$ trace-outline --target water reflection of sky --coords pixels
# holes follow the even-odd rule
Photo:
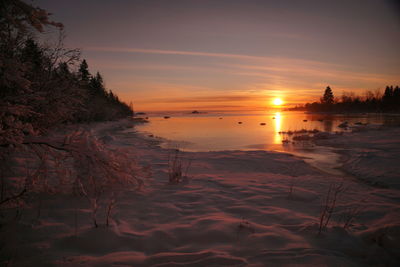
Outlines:
[[[187,114],[175,115],[165,120],[163,116],[150,117],[150,123],[144,124],[136,127],[137,130],[150,133],[157,136],[173,141],[178,141],[181,149],[189,151],[244,150],[255,149],[280,150],[282,146],[282,139],[286,137],[278,133],[282,131],[311,130],[316,129],[320,131],[325,131],[332,132],[342,130],[337,126],[344,121],[352,123],[358,122],[367,123],[385,123],[388,119],[384,116],[338,116],[315,114],[305,114],[301,112],[272,112],[274,113],[256,114]]]
[[[168,140],[161,145],[166,148],[176,148],[187,151],[210,151],[233,150],[274,150],[293,154],[300,157],[313,166],[325,172],[337,175],[345,175],[339,168],[339,156],[333,148],[316,146],[309,142],[297,144],[282,144],[282,139],[288,139],[287,135],[279,134],[283,131],[314,130],[329,132],[340,131],[338,125],[345,121],[352,123],[359,122],[373,124],[391,124],[400,125],[400,116],[391,117],[379,115],[357,115],[347,116],[316,114],[305,114],[301,112],[273,112],[262,114],[175,114],[168,119],[160,115],[149,118],[151,123],[139,125],[134,129],[154,135]]]
[[[276,112],[274,117],[275,123],[275,127],[274,132],[275,130],[274,139],[274,144],[281,144],[282,142],[282,137],[279,133],[281,132],[281,128],[282,120],[281,114],[280,112]]]

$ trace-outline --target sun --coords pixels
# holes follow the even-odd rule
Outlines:
[[[283,103],[282,99],[278,98],[274,98],[273,101],[273,105],[277,106],[281,106]]]

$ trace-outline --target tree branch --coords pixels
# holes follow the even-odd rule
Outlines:
[[[25,187],[21,192],[17,194],[4,199],[0,201],[0,205],[2,205],[2,204],[12,200],[17,199],[19,198],[27,192],[27,190]]]

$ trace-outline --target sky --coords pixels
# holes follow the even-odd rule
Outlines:
[[[50,11],[53,19],[64,24],[66,35],[65,46],[80,49],[92,73],[100,72],[104,78],[106,87],[117,93],[124,102],[133,102],[136,111],[191,110],[264,110],[271,106],[271,101],[278,96],[283,100],[286,107],[318,100],[327,85],[331,87],[335,96],[340,97],[344,91],[362,94],[367,90],[383,90],[386,85],[400,85],[400,6],[397,1],[373,0],[282,0],[278,1],[258,0],[72,0],[34,0],[33,4]]]

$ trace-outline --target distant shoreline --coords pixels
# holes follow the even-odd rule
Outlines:
[[[396,116],[400,116],[400,113],[386,112],[322,112],[308,111],[304,111],[305,114],[309,114],[328,115],[381,115]]]

